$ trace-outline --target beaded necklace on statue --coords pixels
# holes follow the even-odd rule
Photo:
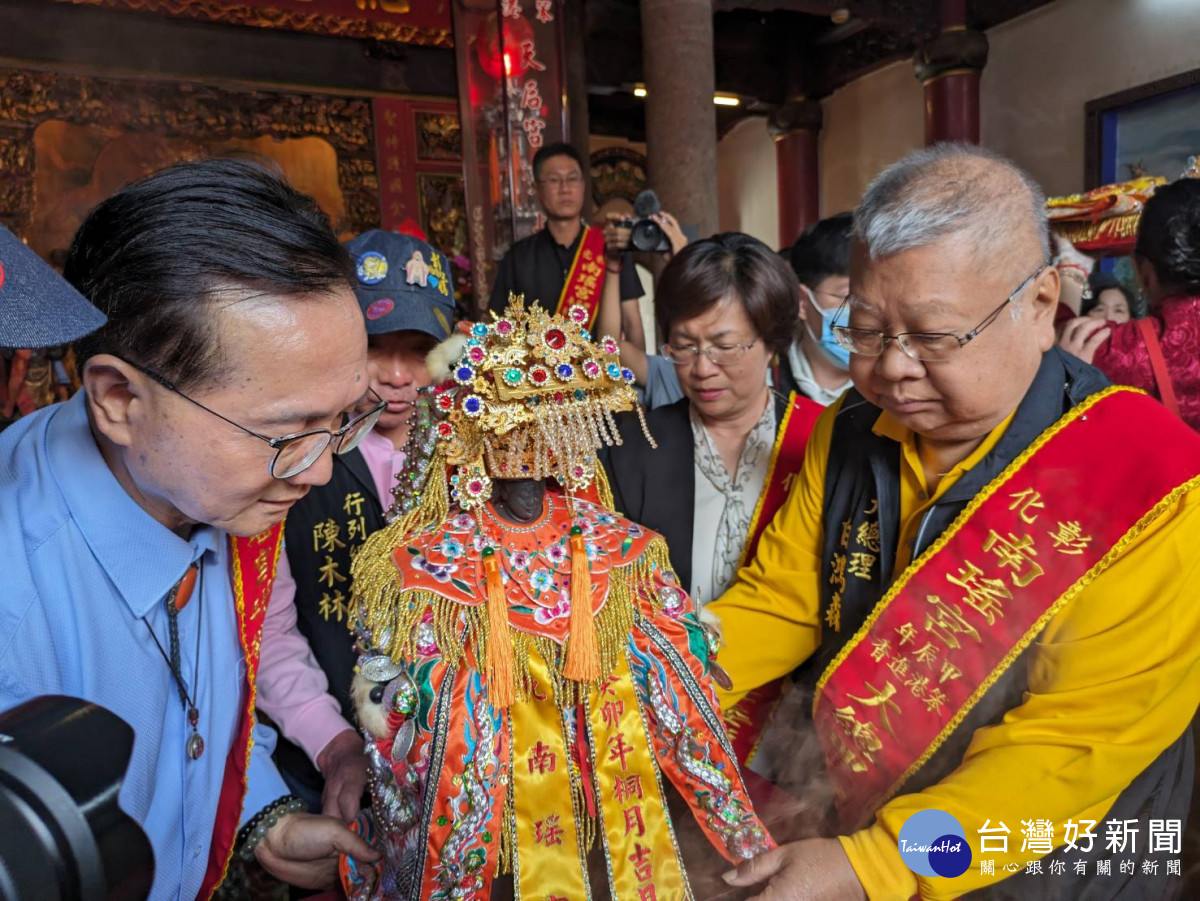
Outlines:
[[[553,516],[554,506],[553,498],[548,492],[545,496],[546,507],[531,523],[524,526],[518,525],[514,522],[498,517],[491,504],[485,504],[482,508],[486,516],[503,531],[518,533],[532,533],[537,531]]]

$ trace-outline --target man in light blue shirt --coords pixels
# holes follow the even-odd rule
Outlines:
[[[64,275],[108,317],[108,324],[76,345],[85,388],[70,401],[29,415],[0,435],[0,710],[51,692],[77,696],[111,709],[134,727],[136,744],[119,801],[150,837],[157,858],[152,898],[191,898],[210,892],[229,852],[213,848],[227,760],[246,751],[235,740],[249,688],[231,579],[230,536],[255,535],[281,521],[294,501],[331,476],[329,453],[350,448],[375,424],[379,404],[366,404],[366,337],[349,278],[352,266],[315,203],[260,166],[216,159],[173,167],[128,187],[93,210],[73,242]],[[265,809],[280,815],[277,824],[259,834],[245,829],[238,840],[269,872],[293,884],[318,888],[333,881],[338,851],[373,859],[375,855],[336,819],[295,812],[270,758],[275,736],[266,726],[255,725],[244,800],[226,793],[226,807],[243,825]],[[198,567],[192,591],[179,588],[191,565]],[[86,767],[88,748],[71,749]]]

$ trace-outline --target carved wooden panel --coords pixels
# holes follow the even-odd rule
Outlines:
[[[261,90],[236,90],[204,84],[132,78],[110,78],[28,69],[0,68],[0,220],[20,235],[28,231],[40,209],[58,198],[37,198],[35,131],[46,122],[88,127],[69,131],[78,139],[164,146],[153,159],[156,166],[203,155],[259,152],[277,142],[316,138],[332,147],[338,197],[334,210],[323,203],[340,235],[379,226],[378,174],[376,168],[370,99]],[[267,154],[274,157],[287,173],[286,154]],[[40,165],[58,164],[51,158]]]

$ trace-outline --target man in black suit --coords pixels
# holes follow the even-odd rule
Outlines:
[[[538,202],[547,220],[544,228],[514,244],[501,261],[488,308],[502,316],[511,294],[524,295],[527,306],[537,304],[551,312],[563,312],[576,298],[560,307],[560,299],[576,264],[587,264],[581,257],[581,242],[583,251],[608,250],[601,271],[589,273],[596,278],[585,286],[588,298],[594,297],[594,308],[599,306],[599,298],[606,278],[620,278],[621,300],[640,298],[644,291],[632,262],[623,261],[621,255],[628,246],[629,230],[612,225],[602,230],[587,226],[581,220],[586,190],[582,157],[574,147],[565,143],[552,143],[541,148],[534,157],[533,166]]]

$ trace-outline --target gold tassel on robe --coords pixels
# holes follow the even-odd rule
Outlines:
[[[591,682],[601,678],[601,660],[592,607],[590,568],[583,535],[580,526],[573,526],[570,537],[571,557],[570,601],[571,605],[564,674],[568,679],[578,682]]]
[[[493,549],[489,547],[483,550],[483,563],[486,581],[488,620],[488,642],[487,665],[489,698],[494,707],[506,710],[514,701],[514,673],[512,644],[510,639],[507,606],[498,559]]]

